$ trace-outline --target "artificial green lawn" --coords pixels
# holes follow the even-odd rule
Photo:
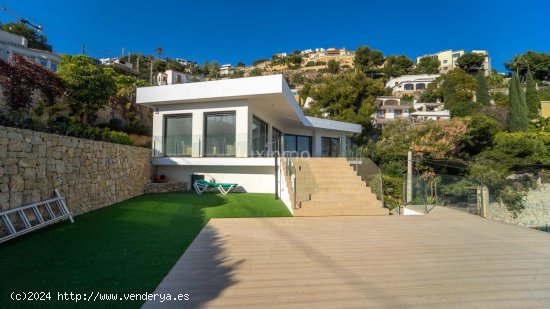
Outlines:
[[[56,301],[58,292],[88,293],[92,292],[131,293],[152,292],[200,231],[210,218],[249,217],[275,217],[290,216],[288,209],[270,194],[232,194],[225,196],[210,193],[199,196],[191,192],[148,194],[132,198],[123,202],[75,217],[75,224],[64,222],[29,234],[0,245],[0,308],[27,307],[73,307],[77,306],[114,307],[113,302],[80,303]],[[9,294],[14,291],[51,291],[52,300],[44,302],[12,302]],[[116,302],[116,307],[138,307],[143,303],[139,301]]]

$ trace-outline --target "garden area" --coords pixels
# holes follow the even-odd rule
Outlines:
[[[75,217],[75,223],[60,223],[0,245],[0,258],[4,266],[0,270],[0,277],[4,278],[4,284],[0,286],[0,308],[32,307],[73,307],[77,306],[112,307],[112,302],[87,302],[57,301],[57,292],[92,293],[139,293],[152,292],[210,219],[215,218],[278,217],[292,216],[285,205],[270,194],[233,194],[225,196],[209,193],[200,196],[192,192],[178,192],[174,193],[146,194]],[[10,301],[10,292],[36,291],[51,292],[52,300],[39,302],[25,301]],[[141,301],[117,302],[117,307],[137,308],[143,305]]]
[[[19,55],[14,55],[11,62],[0,61],[0,126],[6,126],[121,144],[145,147],[150,147],[151,123],[151,111],[137,105],[135,101],[137,87],[149,85],[144,81],[133,76],[116,72],[110,67],[97,65],[92,58],[81,55],[74,56],[62,55],[58,71],[54,72]]]

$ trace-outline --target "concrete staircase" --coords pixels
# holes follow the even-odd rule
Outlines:
[[[341,216],[361,215],[365,216],[376,215],[389,215],[389,210],[383,207],[381,201],[377,200],[376,196],[362,179],[356,173],[345,158],[306,158],[308,159],[295,158],[294,161],[297,172],[296,174],[297,190],[297,201],[294,214],[296,216]],[[287,178],[287,184],[292,183]]]

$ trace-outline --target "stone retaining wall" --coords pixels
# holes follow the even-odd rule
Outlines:
[[[165,183],[151,183],[146,185],[145,188],[145,193],[159,193],[174,192],[187,191],[188,187],[186,182],[169,182]]]
[[[0,126],[0,207],[5,210],[53,197],[53,189],[59,189],[62,195],[66,197],[68,206],[73,213],[79,214],[103,207],[144,193],[145,185],[150,182],[152,171],[150,149],[122,145],[45,133]]]

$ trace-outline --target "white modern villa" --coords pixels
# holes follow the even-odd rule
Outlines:
[[[392,91],[392,95],[399,95],[408,93],[408,94],[416,92],[422,92],[426,90],[429,83],[433,82],[437,78],[441,75],[439,74],[421,74],[417,75],[403,75],[398,77],[390,78],[386,84],[386,88],[390,88]]]
[[[276,193],[276,163],[275,156],[283,153],[290,156],[333,157],[345,156],[348,135],[362,133],[361,125],[305,116],[282,75],[256,77],[148,87],[137,89],[137,103],[153,108],[153,163],[158,169],[157,174],[163,174],[171,181],[180,181],[190,183],[192,174],[204,175],[207,180],[214,180],[219,183],[225,182],[238,183],[241,191],[263,193]]]

